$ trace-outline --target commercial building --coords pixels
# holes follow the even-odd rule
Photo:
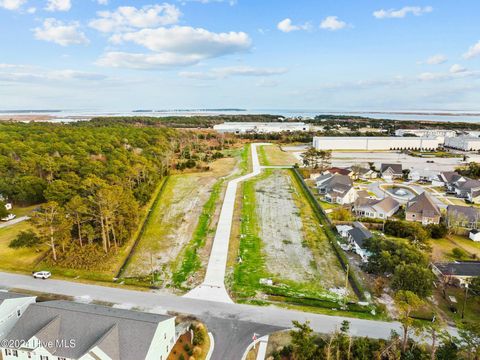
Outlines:
[[[224,122],[226,123],[215,125],[214,130],[221,133],[234,133],[238,134],[253,133],[267,133],[286,132],[309,131],[311,126],[301,122]]]
[[[397,129],[395,132],[395,136],[401,137],[408,136],[427,137],[442,137],[440,138],[455,137],[456,135],[456,131],[452,130],[436,129]]]
[[[407,149],[416,150],[434,150],[443,145],[442,139],[425,137],[374,137],[314,137],[313,142],[314,147],[319,150],[402,150]]]
[[[450,148],[466,151],[475,151],[480,150],[480,138],[471,136],[459,136],[457,137],[449,138],[445,138],[445,142],[444,146]]]

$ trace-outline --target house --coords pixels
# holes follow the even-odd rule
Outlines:
[[[377,178],[378,175],[376,171],[366,168],[361,167],[357,167],[353,169],[354,173],[354,177],[355,179],[368,180]]]
[[[438,179],[438,173],[437,171],[427,170],[429,169],[421,170],[416,169],[411,171],[410,171],[408,175],[408,179],[411,181],[418,182],[432,182],[437,179]]]
[[[460,180],[460,181],[464,181],[464,177],[455,171],[446,171],[439,173],[436,180],[435,178],[431,185],[438,186],[444,186],[448,188],[449,185],[452,185],[456,182]]]
[[[447,208],[447,216],[446,221],[448,226],[457,226],[472,229],[478,229],[480,224],[480,209],[472,206],[449,205]]]
[[[354,189],[352,180],[348,176],[344,175],[336,174],[326,174],[317,178],[316,182],[319,193],[324,196],[325,201],[332,203],[335,203],[343,205],[348,204],[352,204],[356,200],[358,196],[355,189]]]
[[[384,219],[387,219],[392,216],[398,211],[400,207],[400,203],[391,197],[388,196],[380,200],[376,199],[366,198],[359,197],[355,202],[354,208],[354,212],[357,216],[364,217]]]
[[[368,251],[364,249],[364,244],[366,240],[373,237],[372,233],[360,222],[354,222],[352,229],[348,231],[348,235],[347,239],[354,252],[358,254],[362,259],[365,263],[370,255]]]
[[[337,174],[348,176],[352,178],[354,174],[354,172],[352,169],[348,168],[331,167],[330,169],[326,170],[327,171],[324,173]]]
[[[469,237],[472,241],[476,242],[480,242],[480,231],[476,229],[474,229],[469,232]]]
[[[48,301],[41,303],[30,304],[23,314],[17,321],[0,346],[4,360],[23,359],[36,359],[47,360],[68,359],[95,360],[99,359],[132,360],[145,359],[166,360],[175,343],[175,317],[113,308],[103,306],[77,303],[65,301]],[[3,347],[7,344],[16,344],[20,338],[23,344],[18,348]]]
[[[460,285],[464,285],[469,283],[472,279],[476,277],[480,277],[480,261],[456,261],[449,263],[436,263],[432,264],[432,270],[437,277],[447,284]]]
[[[403,177],[403,171],[402,164],[381,164],[381,168],[380,172],[382,177],[386,180],[391,180],[401,178]]]
[[[336,229],[339,235],[343,238],[348,238],[348,232],[354,227],[347,225],[338,225],[337,224]]]
[[[0,291],[0,339],[3,339],[11,330],[17,321],[24,313],[27,308],[30,304],[35,303],[36,297],[32,296],[28,296],[19,294],[2,291]],[[1,360],[1,354],[0,357]]]
[[[467,201],[473,202],[478,197],[480,190],[480,181],[467,178],[465,178],[465,181],[457,182],[453,184],[452,188],[454,192],[457,197],[467,199]]]
[[[406,220],[409,221],[421,222],[423,225],[432,224],[439,224],[441,216],[441,212],[439,208],[433,201],[429,195],[425,191],[408,202],[406,208]]]

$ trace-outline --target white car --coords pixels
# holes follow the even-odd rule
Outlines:
[[[37,272],[33,273],[33,277],[36,279],[47,279],[51,277],[51,273],[47,271],[39,271],[41,272]]]

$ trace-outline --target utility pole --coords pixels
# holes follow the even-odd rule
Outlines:
[[[348,283],[349,269],[350,265],[348,263],[346,266],[345,289],[344,300],[344,306],[346,307],[348,291]]]
[[[467,299],[469,286],[468,287],[468,283],[466,284],[465,285],[465,293],[463,305],[462,309],[462,313],[461,318],[464,319],[464,315],[466,306]]]

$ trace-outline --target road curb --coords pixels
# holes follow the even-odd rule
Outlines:
[[[213,353],[215,345],[215,341],[212,333],[210,331],[208,334],[210,341],[210,347],[208,352],[205,358],[205,360],[210,360],[211,357]]]
[[[241,359],[242,360],[246,360],[247,356],[249,352],[252,348],[253,346],[258,344],[258,343],[266,341],[267,343],[268,341],[269,335],[264,335],[266,336],[261,337],[254,341],[250,343],[248,347],[246,349]]]

